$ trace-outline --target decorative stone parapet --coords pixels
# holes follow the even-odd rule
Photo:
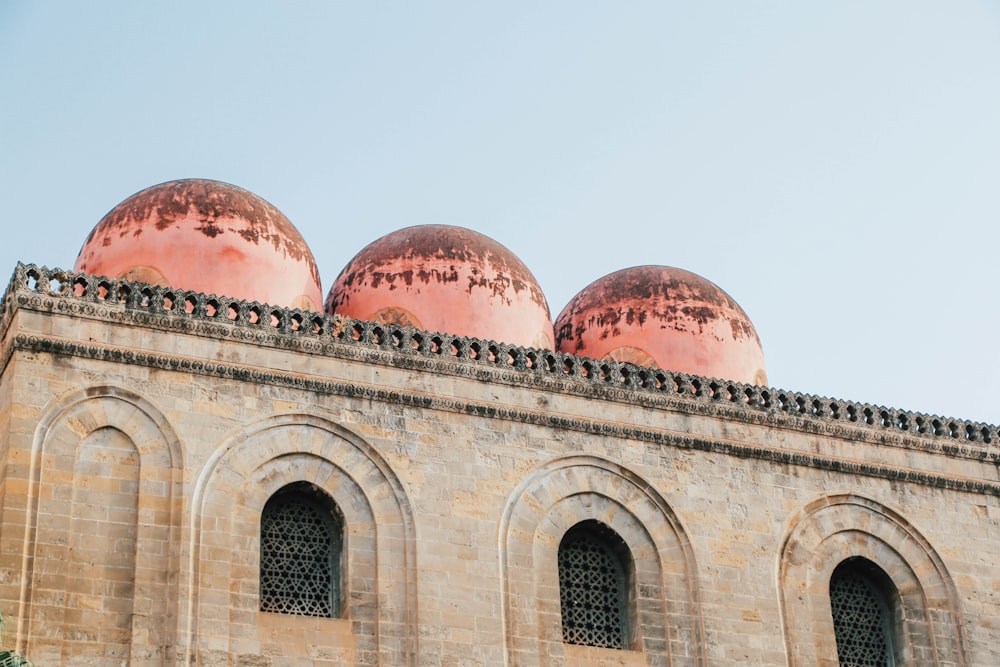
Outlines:
[[[615,401],[682,409],[703,414],[720,414],[752,423],[779,422],[784,426],[817,432],[858,428],[858,437],[896,444],[916,437],[944,454],[1000,463],[1000,450],[991,444],[1000,442],[997,426],[697,376],[454,335],[334,316],[214,295],[18,263],[0,304],[0,344],[16,310],[24,306],[98,319],[125,320],[150,326],[338,357],[345,345],[380,352],[367,357],[371,362],[426,369],[506,383],[528,384]],[[11,350],[0,350],[0,370],[4,367]]]

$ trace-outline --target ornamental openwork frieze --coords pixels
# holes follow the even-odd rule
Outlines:
[[[307,353],[512,385],[531,386],[550,391],[769,426],[1000,464],[1000,435],[996,426],[714,379],[478,339],[274,306],[225,297],[18,263],[0,308],[0,368],[5,366],[15,346],[60,353],[349,395],[359,390],[340,383],[260,369],[68,341],[58,341],[18,335],[8,342],[7,331],[16,309],[37,310]],[[499,418],[533,422],[529,412],[450,401],[456,405],[438,407]],[[853,468],[845,472],[895,477],[877,465],[840,463],[820,457],[801,464]],[[408,397],[370,388],[361,390],[367,397],[395,402],[440,402],[438,397]],[[616,427],[616,435],[660,442],[658,431]],[[596,428],[566,417],[546,416],[557,421],[552,426],[590,431]],[[732,454],[741,455],[739,445],[726,445]],[[719,442],[706,447],[718,451]],[[993,493],[993,489],[970,489]],[[938,485],[953,486],[953,480]]]

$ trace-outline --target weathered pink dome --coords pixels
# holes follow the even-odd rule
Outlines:
[[[95,227],[83,245],[75,264],[75,271],[127,279],[290,307],[317,311],[323,297],[314,257],[299,232],[285,216],[267,201],[242,188],[213,180],[189,179],[168,182],[148,188],[128,198],[111,210]]]
[[[576,295],[558,316],[555,325],[558,351],[595,358],[604,358],[667,370],[761,385],[767,382],[763,351],[753,324],[739,305],[719,287],[698,275],[676,268],[661,266],[639,266],[612,273],[592,283]]]
[[[549,309],[543,293],[532,274],[510,250],[486,236],[462,227],[438,225],[425,225],[405,228],[382,237],[361,250],[338,276],[327,297],[326,311],[358,319],[385,322],[539,348],[553,349],[553,335]]]

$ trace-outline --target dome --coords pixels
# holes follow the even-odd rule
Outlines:
[[[553,349],[553,334],[549,309],[543,293],[532,274],[510,250],[486,236],[462,227],[439,225],[424,225],[405,228],[382,237],[361,250],[338,276],[327,297],[326,311],[357,319],[384,322],[538,348]]]
[[[189,179],[168,182],[148,188],[126,199],[103,217],[86,240],[77,258],[74,271],[104,275],[283,306],[318,311],[322,298],[318,271],[312,254],[299,232],[285,216],[267,201],[242,188],[213,180]]]
[[[734,300],[715,284],[693,273],[667,266],[639,266],[612,273],[592,283],[576,295],[559,315],[555,324],[558,351],[595,358],[602,358],[685,373],[760,385],[767,383],[763,351],[757,334],[748,316]]]

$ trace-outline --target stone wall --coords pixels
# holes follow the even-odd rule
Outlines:
[[[881,566],[898,590],[899,657],[905,664],[1000,665],[1000,572],[994,556],[1000,533],[997,427],[611,363],[130,283],[20,266],[0,308],[0,445],[5,471],[0,529],[0,603],[19,647],[37,664],[224,665],[622,665],[837,664],[828,590],[831,572],[845,558],[859,555]],[[313,618],[259,611],[260,514],[271,495],[293,482],[307,482],[335,503],[344,519],[344,605],[339,618]],[[629,651],[564,644],[556,558],[562,534],[584,520],[598,520],[622,538],[632,556]]]

